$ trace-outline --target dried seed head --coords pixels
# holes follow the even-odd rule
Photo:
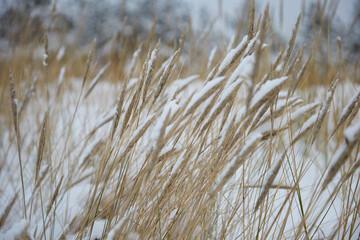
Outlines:
[[[352,150],[360,139],[360,124],[358,123],[351,126],[344,131],[345,139],[343,143],[337,151],[334,156],[333,162],[330,166],[328,172],[322,185],[322,191],[324,191],[327,186],[332,180],[347,160]]]
[[[86,66],[86,68],[84,74],[82,83],[82,87],[84,87],[86,82],[87,81],[90,69],[90,65],[91,65],[95,50],[96,44],[96,39],[93,40],[95,41],[93,41],[91,49],[88,55]]]
[[[49,214],[52,207],[59,193],[60,188],[63,180],[64,176],[62,175],[58,184],[53,194],[49,204],[47,208],[46,215],[47,216]]]
[[[49,112],[47,111],[44,116],[41,126],[41,131],[39,140],[39,144],[38,148],[36,165],[35,176],[35,183],[37,183],[39,175],[41,164],[43,157],[43,153],[45,146],[46,132],[47,128],[47,124]]]
[[[4,225],[9,214],[18,197],[18,196],[17,192],[12,199],[6,207],[2,214],[0,218],[0,228]]]
[[[335,91],[336,86],[338,81],[338,79],[334,79],[329,88],[327,92],[327,94],[323,102],[320,110],[318,114],[316,122],[314,128],[313,134],[313,138],[312,142],[314,142],[317,135],[325,118],[325,116],[330,106],[331,100],[333,99],[333,95]]]
[[[170,61],[168,65],[166,66],[164,71],[155,90],[154,95],[153,105],[154,104],[162,91],[168,79],[176,61],[177,61],[180,54],[180,49],[178,49],[172,56]]]
[[[146,74],[146,78],[144,83],[144,87],[142,95],[142,102],[144,103],[147,96],[148,89],[150,86],[153,75],[154,70],[160,46],[160,40],[159,40],[154,50],[152,51],[151,56],[149,61],[147,70]]]
[[[224,170],[219,182],[214,188],[210,195],[210,198],[213,198],[218,191],[225,185],[243,163],[248,155],[255,151],[256,148],[261,139],[262,139],[263,135],[259,133],[260,134],[256,134],[245,143],[242,147],[240,153],[236,155],[232,161],[227,166]]]
[[[274,166],[270,171],[269,169],[268,175],[265,181],[265,184],[264,184],[259,197],[256,202],[255,207],[255,212],[259,208],[261,204],[264,200],[268,193],[277,175],[284,160],[286,155],[286,151],[284,151],[284,152],[277,161]]]

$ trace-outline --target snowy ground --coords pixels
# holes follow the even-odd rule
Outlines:
[[[67,136],[69,122],[73,115],[80,85],[80,80],[74,79],[66,79],[70,84],[61,97],[51,108],[50,129],[51,154],[46,156],[41,172],[50,166],[55,169],[60,168],[51,181],[57,182],[63,176],[65,182],[72,180],[80,179],[93,171],[91,167],[85,171],[69,173],[68,169],[72,163],[73,159],[79,159],[77,164],[80,169],[81,159],[85,158],[93,147],[101,139],[105,138],[111,124],[107,124],[99,129],[93,137],[84,142],[91,130],[113,113],[115,99],[120,89],[120,85],[115,85],[102,81],[87,98],[81,101],[72,127],[66,150],[64,147]],[[299,168],[303,163],[306,170],[299,184],[304,209],[306,209],[313,196],[314,190],[327,166],[332,159],[337,146],[337,142],[331,141],[327,145],[317,142],[309,149],[306,137],[292,149],[289,157]],[[41,121],[46,108],[44,96],[38,92],[21,120],[22,154],[26,162],[23,166],[24,172],[26,203],[30,209],[34,189],[33,172],[37,151],[33,142],[39,134],[40,130],[35,123]],[[21,196],[21,187],[18,173],[19,169],[15,141],[9,141],[14,137],[14,133],[3,126],[8,126],[9,121],[2,116],[1,143],[2,166],[0,183],[1,199],[0,214],[17,192]],[[54,215],[52,228],[46,232],[47,236],[59,237],[66,228],[66,224],[82,212],[92,187],[92,178],[86,178],[74,187],[68,186],[61,190],[60,197],[56,202],[56,215]],[[21,201],[17,201],[6,224],[1,230],[0,239],[10,239],[20,233],[22,229],[27,228],[29,233],[33,233],[41,231],[43,225],[42,216],[43,212],[37,211],[31,216],[31,220],[22,220]],[[340,207],[344,196],[339,192],[322,224],[318,233],[320,238],[327,236],[337,222]],[[223,189],[231,189],[219,204],[220,212],[226,212],[229,207],[229,203],[236,201],[239,189],[235,185],[242,177],[242,168],[239,168],[235,176]],[[143,154],[147,152],[153,143],[156,134],[157,124],[155,123],[150,126],[137,149],[139,162],[133,162],[132,171],[138,171]],[[211,87],[203,88],[201,83],[192,80],[183,95],[174,102],[175,106],[167,105],[170,109],[182,104],[194,93],[199,97]],[[328,114],[332,115],[336,105],[341,105],[349,100],[350,94],[342,94],[346,92],[354,92],[355,87],[348,84],[341,84],[337,89],[334,98],[340,101],[333,101]],[[301,219],[301,209],[294,208],[285,230],[285,236],[291,237],[291,231]],[[256,160],[245,167],[255,170],[251,174],[247,175],[245,181],[249,185],[258,185],[262,178],[255,169],[259,167]],[[292,185],[291,165],[285,165],[282,170],[284,174],[279,174],[275,181],[282,185]],[[318,198],[311,215],[315,216],[327,200],[332,188],[330,187]],[[51,198],[54,186],[45,184],[42,189],[42,200],[45,207]],[[274,211],[279,208],[287,195],[286,190],[278,189],[273,206]],[[95,223],[91,240],[100,237],[106,221],[98,219]],[[317,93],[314,102],[323,100],[326,89],[320,87],[305,92],[309,94]],[[266,151],[271,150],[265,145],[255,152],[251,159],[261,159]],[[168,88],[167,94],[171,96],[184,81],[174,81]],[[256,199],[258,191],[249,191],[248,199]],[[246,89],[239,89],[240,102],[242,94]],[[283,141],[288,142],[287,137],[288,133],[284,133]],[[330,126],[334,124],[330,117],[327,124]],[[356,181],[352,185],[347,189],[355,188]],[[242,233],[241,227],[235,232]],[[249,202],[249,210],[254,202]],[[42,207],[34,204],[34,209]],[[196,97],[189,103],[196,102]],[[64,151],[69,156],[63,157]],[[215,79],[212,84],[217,84]],[[268,85],[266,89],[272,89]],[[360,233],[359,227],[356,232]],[[336,183],[339,177],[333,182]],[[158,119],[162,119],[159,114]],[[222,92],[226,95],[226,91]]]

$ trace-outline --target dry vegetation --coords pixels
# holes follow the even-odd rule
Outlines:
[[[182,37],[173,43],[160,43],[152,33],[147,40],[134,42],[122,33],[115,35],[110,44],[110,54],[105,56],[98,52],[96,41],[85,47],[89,52],[85,58],[79,49],[68,47],[64,55],[62,46],[50,46],[46,30],[42,41],[14,47],[11,58],[1,62],[0,149],[0,237],[18,239],[138,239],[324,239],[358,239],[360,230],[359,150],[360,128],[358,115],[360,96],[351,68],[339,59],[327,66],[330,70],[316,80],[321,69],[315,52],[308,54],[304,48],[297,49],[294,43],[298,32],[300,16],[288,44],[279,48],[273,61],[269,57],[271,28],[267,9],[258,20],[250,8],[246,36],[236,36],[236,43],[227,51],[226,46],[218,45],[214,56],[200,46],[207,39],[198,37],[186,27]]]

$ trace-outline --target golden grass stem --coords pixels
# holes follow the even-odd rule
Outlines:
[[[25,219],[27,219],[27,215],[25,199],[26,199],[25,194],[25,188],[24,184],[23,171],[21,153],[21,142],[19,126],[18,118],[17,101],[13,77],[12,71],[10,68],[9,72],[10,90],[10,98],[11,106],[12,118],[16,136],[17,142],[18,157],[19,163],[20,174],[22,191],[23,199],[23,211]]]

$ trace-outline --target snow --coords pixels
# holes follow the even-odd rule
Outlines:
[[[215,110],[216,106],[222,105],[221,104],[221,103],[230,97],[236,91],[237,91],[240,86],[243,82],[244,81],[240,78],[236,79],[238,80],[233,81],[230,85],[226,86],[222,92],[220,99],[220,101],[216,103],[215,107],[214,108]]]
[[[174,84],[177,88],[178,91],[181,91],[182,90],[195,80],[199,78],[199,75],[195,74],[197,75],[193,75],[188,77],[184,79],[180,79],[176,80]]]
[[[189,113],[191,109],[197,108],[201,103],[209,92],[212,92],[216,90],[222,83],[226,78],[224,77],[218,77],[206,83],[203,88],[194,95],[191,100],[188,106],[185,111],[185,116]]]
[[[227,101],[229,101],[231,97],[235,97],[236,96],[231,96],[235,94],[242,83],[243,82],[241,79],[237,79],[237,81],[235,81],[230,85],[224,88],[220,97],[215,103],[215,104],[212,108],[207,121],[202,125],[205,126],[209,123],[209,122],[213,120],[213,118],[217,116],[225,106]],[[207,103],[203,106],[207,106],[207,104],[211,104],[213,98],[209,98]]]
[[[92,89],[97,83],[106,70],[110,64],[111,63],[107,63],[106,65],[99,70],[98,74],[94,77],[89,86],[89,89]]]
[[[219,190],[229,179],[233,176],[246,159],[247,155],[251,152],[251,150],[255,148],[263,136],[261,133],[254,133],[253,135],[249,136],[248,140],[245,143],[241,148],[240,152],[235,156],[232,159],[230,163],[226,165],[226,166],[223,170],[221,176],[219,176],[219,181],[215,185],[213,189],[213,191]]]
[[[63,58],[65,54],[66,49],[63,45],[58,51],[56,58],[57,61],[61,61]]]
[[[246,48],[245,53],[249,53],[250,49],[252,49],[258,41],[259,33],[260,32],[257,32],[254,37],[250,40]]]
[[[254,54],[252,54],[247,56],[242,59],[237,67],[229,78],[228,83],[230,84],[240,77],[245,80],[250,79],[251,75],[252,74],[255,62],[255,58]]]
[[[315,110],[315,108],[321,104],[318,103],[312,103],[305,105],[296,109],[295,111],[291,113],[291,119],[292,121],[296,121],[301,118],[306,114],[307,114],[311,111]]]
[[[229,78],[223,90],[219,86],[225,82],[226,78],[213,80],[204,85],[199,81],[194,81],[199,76],[191,76],[184,79],[178,79],[169,83],[168,93],[170,97],[179,87],[190,86],[169,102],[165,102],[157,108],[156,115],[141,116],[138,128],[128,130],[130,134],[117,150],[120,154],[124,148],[129,138],[138,136],[145,123],[154,116],[158,117],[149,127],[140,140],[133,152],[133,160],[130,164],[129,175],[133,176],[141,167],[150,146],[153,146],[160,127],[167,113],[171,117],[188,101],[195,105],[196,100],[201,100],[208,90],[214,91],[209,97],[200,103],[205,107],[207,101],[214,97],[217,90],[222,92],[214,107],[219,108],[219,101],[223,101],[244,80],[239,77],[229,84]],[[84,158],[95,145],[98,140],[106,139],[111,124],[104,125],[90,139],[85,141],[89,132],[114,113],[115,109],[112,101],[118,97],[118,85],[105,81],[94,88],[92,97],[80,103],[77,118],[74,122],[74,126],[69,139],[69,145],[73,146],[73,152],[69,154],[69,159],[79,159],[75,166],[79,166]],[[263,177],[258,177],[265,172],[258,170],[264,160],[264,155],[268,150],[269,146],[265,140],[251,154],[242,159],[246,152],[263,135],[257,135],[244,136],[244,140],[239,141],[240,146],[236,145],[229,153],[225,167],[216,180],[220,180],[235,167],[239,167],[223,187],[224,195],[230,203],[219,202],[219,212],[226,211],[228,204],[232,204],[237,198],[237,191],[244,178],[244,185],[252,184],[259,186],[258,190],[250,190],[246,198],[251,201],[246,207],[251,210],[261,190]],[[306,171],[300,180],[299,184],[305,207],[308,205],[313,192],[327,166],[325,154],[318,151],[317,147],[307,145],[306,139],[302,137],[294,147],[294,155],[289,153],[289,162],[297,165],[305,164]],[[93,189],[93,180],[90,176],[69,189],[62,188],[56,207],[56,215],[54,227],[54,239],[58,238],[74,216],[80,216],[86,205],[88,195]],[[61,150],[60,146],[64,143],[64,125],[68,122],[74,109],[73,102],[77,100],[75,92],[81,85],[81,80],[73,79],[69,81],[72,85],[69,91],[64,91],[63,101],[53,105],[53,118],[57,121],[50,121],[52,132],[51,131],[52,151],[51,156],[44,155],[44,162],[51,158],[53,166],[59,166]],[[39,122],[38,118],[44,115],[46,106],[36,104],[44,99],[39,96],[34,101],[29,103],[30,109],[26,115],[27,121],[21,121],[20,132],[28,131],[28,135],[22,135],[24,152],[29,152],[28,157],[27,169],[33,169],[34,165],[32,159],[36,159],[36,149],[30,148],[29,136],[39,136],[39,126],[34,126],[33,122]],[[173,151],[178,153],[165,164],[161,174],[170,174],[169,180],[179,172],[186,159],[184,148],[188,143],[186,137],[181,136],[177,141],[170,139],[164,146],[158,156]],[[237,99],[234,104],[223,129],[214,132],[213,136],[208,135],[222,154],[221,146],[226,133],[235,125],[242,121],[245,108]],[[21,210],[21,199],[20,195],[5,226],[0,231],[0,239],[11,239],[14,234],[13,230],[26,226],[27,222],[20,222]],[[19,190],[20,186],[17,182],[19,176],[10,176],[16,180],[8,184],[10,178],[7,173],[0,175],[1,190],[4,194],[0,195],[0,201],[6,203],[10,201],[9,196],[13,196],[14,190]],[[63,173],[66,180],[72,175],[74,181],[82,179],[86,175],[91,175],[96,168],[96,161],[88,166],[86,170],[67,174],[67,170],[71,163],[64,162],[64,171],[59,170],[58,177]],[[302,118],[308,112],[315,109],[320,103],[312,103],[301,107],[295,108],[289,116],[286,111],[282,116],[291,117],[291,121]],[[9,140],[12,133],[5,131],[1,139],[1,149],[9,149],[8,159],[13,159],[16,154],[15,146],[9,145]],[[272,184],[292,187],[292,181],[283,176],[290,173],[288,164],[282,164],[278,176],[282,178]],[[354,120],[354,124],[344,131],[345,138],[350,142],[356,140],[360,129],[359,123]],[[42,230],[41,212],[36,212],[29,223],[28,233],[32,234],[37,226],[38,232]],[[314,114],[302,125],[300,130],[292,135],[294,139],[306,132],[315,122],[318,114]],[[334,203],[326,217],[326,221],[337,219],[336,213],[341,205],[341,197],[334,199]],[[330,142],[327,150],[330,156],[337,152],[332,161],[336,160],[344,147],[338,147],[335,137]],[[92,238],[101,237],[105,220],[97,219],[94,223]],[[274,209],[282,204],[284,190],[280,190],[273,194],[275,190],[269,190],[269,198],[276,197],[274,201]],[[197,166],[192,166],[197,159],[191,157],[186,164],[184,169],[194,169],[191,177],[195,179],[202,173]],[[181,134],[186,135],[192,124],[189,124],[190,114],[177,125],[176,130],[185,129]],[[27,171],[25,178],[29,185],[26,190],[27,202],[31,201],[33,184]],[[291,101],[299,102],[303,100],[296,98],[279,99],[276,104],[275,109],[279,109]],[[302,216],[293,210],[293,222],[286,226],[286,231],[297,226]],[[48,182],[43,189],[45,207],[51,197],[51,186]],[[10,173],[18,170],[17,161],[8,161],[6,167]],[[110,235],[124,222],[133,216],[126,214],[121,219],[118,226],[115,222]],[[275,158],[281,153],[274,140],[272,151]],[[321,228],[326,233],[332,230],[333,224],[326,225],[322,224]],[[329,194],[325,191],[319,201],[320,206],[326,201]],[[285,132],[280,140],[286,144],[291,140]],[[349,85],[341,91],[336,91],[337,98],[348,91]],[[241,170],[246,167],[252,174],[243,177]],[[76,233],[69,232],[67,238],[76,239]],[[166,127],[166,134],[175,126],[173,123]],[[213,126],[220,126],[221,119],[216,119]],[[201,114],[201,107],[194,111],[196,116]],[[134,78],[129,85],[135,85],[139,81]],[[327,91],[319,87],[315,93]],[[309,214],[309,219],[313,219],[316,212]],[[345,103],[351,97],[344,94]],[[329,124],[335,124],[333,118],[329,118]],[[205,149],[204,156],[209,156],[209,150]],[[168,183],[164,180],[159,190]],[[41,168],[42,172],[48,165],[43,164]],[[208,158],[199,157],[200,162]],[[186,223],[181,220],[179,227]],[[4,118],[0,118],[1,123],[5,122]],[[223,196],[219,194],[219,199],[223,200]],[[193,98],[188,100],[193,92]],[[110,186],[108,191],[114,190]],[[50,236],[48,230],[46,237]],[[1,213],[4,207],[0,207]]]
[[[221,138],[219,141],[218,147],[219,146],[220,146],[224,143],[225,139],[225,138],[229,132],[229,131],[231,127],[231,123],[232,125],[235,121],[236,117],[234,112],[232,111],[231,111],[227,119],[227,120],[224,125],[223,129],[222,129],[220,134]]]
[[[130,72],[136,65],[136,62],[138,58],[141,51],[141,45],[133,54],[133,56],[128,68]],[[132,77],[131,75],[130,77]]]
[[[344,122],[347,118],[352,110],[355,106],[358,101],[359,101],[360,97],[360,87],[357,91],[357,93],[353,95],[353,97],[349,100],[348,104],[344,107],[342,113],[338,122],[338,126]]]
[[[344,135],[347,141],[352,143],[360,139],[360,122],[357,122],[344,130]]]
[[[313,132],[314,140],[316,136],[321,127],[322,123],[324,120],[326,114],[330,106],[331,100],[333,99],[333,95],[337,84],[338,83],[338,79],[336,79],[331,85],[327,92],[326,96],[324,100],[320,110],[318,114],[317,120],[315,125],[314,134]]]
[[[59,88],[61,87],[64,80],[65,70],[66,72],[66,67],[64,66],[60,69],[60,73],[58,79],[58,88]]]
[[[263,136],[263,134],[257,132],[255,133],[254,133],[250,136],[249,136],[247,141],[246,141],[244,146],[242,148],[240,152],[232,161],[226,168],[228,170],[233,167],[236,166],[236,159],[238,159],[245,156],[249,150],[256,146],[259,141],[260,141]],[[225,170],[224,172],[226,172]]]
[[[174,176],[174,174],[178,174],[179,171],[181,171],[180,166],[182,166],[183,165],[185,160],[186,160],[185,153],[184,151],[181,156],[179,158],[174,164],[171,171],[170,176]],[[169,180],[172,180],[172,177],[169,177]],[[165,186],[168,184],[163,185]]]
[[[210,69],[214,59],[215,55],[217,51],[217,46],[216,46],[211,50],[208,60],[207,67],[208,71]]]
[[[128,83],[127,86],[126,91],[130,91],[135,85],[136,87],[137,82],[138,84],[139,79],[137,78],[131,78]]]
[[[89,94],[95,86],[99,81],[102,76],[110,64],[111,63],[107,63],[105,66],[100,69],[98,73],[93,79],[90,83],[88,92],[87,91],[86,96],[90,95]]]
[[[22,238],[20,237],[23,231],[24,231],[28,228],[29,222],[26,220],[25,219],[21,219],[18,223],[14,224],[9,230],[4,233],[3,234],[0,230],[0,240],[14,240]]]
[[[262,101],[267,97],[269,93],[283,84],[288,78],[286,75],[285,77],[281,77],[276,79],[266,81],[252,99],[250,105],[250,109],[254,108],[254,106],[258,105],[258,103]]]
[[[104,227],[105,229],[106,223],[108,221],[104,220],[98,220],[94,222],[93,228],[91,233],[91,237],[90,239],[92,240],[101,239],[103,235]]]
[[[139,136],[145,126],[149,123],[148,122],[152,120],[156,115],[154,112],[153,114],[152,114],[145,118],[140,126],[132,133],[132,137],[129,139],[129,143],[132,143],[137,137],[138,139],[138,134]]]
[[[105,81],[95,86],[103,74],[106,66],[102,68],[90,84],[89,89],[94,88],[92,99],[85,99],[80,102],[78,113],[68,139],[71,149],[65,158],[61,158],[62,151],[61,147],[64,143],[66,138],[64,131],[74,109],[74,103],[71,99],[76,99],[79,87],[76,79],[70,79],[64,83],[66,69],[65,64],[60,71],[57,84],[66,88],[58,103],[53,105],[50,125],[51,133],[48,140],[50,144],[44,157],[44,163],[41,167],[42,171],[51,164],[55,167],[62,166],[57,170],[58,178],[63,173],[68,180],[73,175],[73,180],[79,180],[88,175],[92,176],[83,180],[74,186],[63,185],[57,204],[53,227],[54,239],[58,238],[71,219],[75,216],[83,216],[83,211],[86,207],[87,197],[93,188],[93,172],[97,166],[95,160],[85,171],[79,171],[76,167],[73,174],[68,172],[73,163],[77,167],[94,146],[98,140],[106,139],[111,124],[105,125],[96,132],[92,138],[86,135],[107,118],[113,116],[114,109],[113,100],[118,96],[119,84]],[[223,104],[242,83],[251,77],[255,60],[254,56],[245,54],[238,65],[234,65],[235,70],[227,80],[214,79],[205,85],[201,85],[200,81],[194,81],[200,77],[195,75],[182,79],[178,79],[169,82],[166,94],[175,98],[162,99],[161,104],[154,106],[156,114],[150,116],[143,121],[144,115],[140,116],[140,126],[129,128],[126,138],[116,140],[114,152],[121,152],[126,141],[132,142],[139,135],[142,128],[153,117],[158,117],[139,141],[130,158],[129,169],[129,179],[139,168],[144,160],[149,146],[153,146],[159,138],[161,128],[166,122],[166,116],[172,117],[189,100],[189,105],[185,110],[195,109],[194,116],[198,116],[202,109],[206,108],[214,98],[218,97],[217,101],[211,111],[210,116],[214,114],[215,110],[222,110]],[[235,172],[228,186],[219,197],[220,201],[225,198],[229,203],[216,202],[221,217],[226,218],[229,211],[226,207],[238,200],[236,194],[241,185],[251,182],[258,185],[259,181],[255,181],[263,172],[260,166],[270,147],[274,157],[278,156],[280,151],[275,140],[271,146],[265,140],[246,160],[246,165],[241,165],[245,160],[240,158],[256,141],[260,141],[262,134],[246,136],[238,142],[242,148],[237,145],[230,151],[223,174],[230,172],[232,167],[242,166],[253,175],[243,176],[240,170]],[[299,180],[299,191],[301,190],[305,209],[314,193],[313,190],[326,166],[327,158],[315,147],[308,147],[305,139],[301,139],[294,148],[295,154],[289,154],[289,164],[295,164],[294,169],[300,171],[299,164],[306,164],[306,173],[299,173],[304,178]],[[33,187],[31,172],[34,167],[36,148],[32,147],[39,137],[29,139],[29,136],[39,136],[39,128],[36,124],[47,109],[41,92],[37,92],[29,107],[26,115],[20,123],[23,152],[26,157],[25,178],[27,186],[26,193],[28,203],[35,196],[31,194]],[[5,203],[19,188],[18,174],[11,175],[18,169],[16,158],[16,151],[10,141],[14,134],[5,128],[9,125],[5,116],[0,116],[1,137],[0,150],[3,161],[0,164],[3,169],[0,179],[0,202]],[[42,230],[42,219],[40,211],[36,211],[29,222],[21,218],[21,206],[18,199],[7,222],[0,230],[0,239],[15,239],[18,234],[28,227],[32,235],[37,227],[37,238]],[[188,140],[185,136],[191,134],[187,130],[191,129],[190,115],[177,125],[176,130],[185,129],[184,134],[176,140],[171,139],[166,143],[159,155],[173,151],[182,151],[182,155],[176,157],[165,163],[164,169],[173,169],[161,172],[173,176],[180,171],[185,159],[185,148],[189,145]],[[243,102],[244,91],[240,89],[241,94],[236,99],[229,116],[219,135],[217,130],[221,120],[215,118],[214,129],[208,137],[211,141],[211,147],[218,148],[221,155],[223,151],[222,144],[227,132],[237,130],[231,128],[242,120],[245,108],[241,106]],[[342,206],[338,199],[344,198],[345,193],[340,192],[325,219],[326,225],[322,224],[321,230],[328,234],[327,228],[333,228],[333,224],[329,220],[338,220],[338,211]],[[353,125],[344,130],[345,140],[352,143],[359,139],[360,126],[357,115]],[[256,104],[262,100],[266,94],[276,87],[274,80],[268,80],[253,99],[252,103]],[[303,118],[305,114],[319,105],[317,102],[297,109],[291,114],[291,121]],[[336,139],[329,139],[329,148],[323,151],[331,156],[337,151],[333,161],[337,160],[345,145],[338,148]],[[106,221],[98,218],[94,223],[91,239],[101,238]],[[291,219],[284,229],[287,237],[290,231],[301,219],[301,215],[295,209],[291,214]],[[50,179],[46,177],[43,192],[44,206],[48,204],[53,188]],[[233,37],[229,44],[229,51],[222,64],[223,69],[232,60],[243,41],[234,49],[230,50],[233,45]],[[294,139],[306,132],[314,123],[316,119],[316,113],[304,123],[299,131],[294,134]],[[251,209],[252,203],[258,193],[252,189],[247,191],[244,199],[248,202],[243,209]],[[111,231],[109,237],[128,220],[133,218],[132,213],[125,213]],[[209,152],[206,148],[198,159],[190,158],[189,163],[198,162],[202,164],[210,157]],[[201,172],[197,167],[190,167],[190,178],[196,181]],[[126,88],[130,92],[139,82],[139,78],[132,78]],[[210,69],[217,51],[216,46],[210,53],[207,67]],[[273,205],[276,210],[282,202],[282,194],[277,193]],[[65,53],[65,47],[61,47],[57,52],[56,61],[62,61]],[[141,65],[138,61],[139,49],[135,54],[130,67]],[[173,228],[185,226],[187,220],[181,217]],[[276,102],[276,109],[286,106],[287,100],[283,99]],[[323,105],[317,117],[319,119],[326,114],[326,104]],[[278,140],[285,144],[291,140],[284,134]],[[151,54],[148,67],[148,72],[155,57],[155,49]],[[278,184],[291,185],[291,179],[285,178]],[[244,219],[244,226],[234,227],[234,231],[242,231],[248,222]],[[283,163],[284,175],[290,173],[289,166]],[[329,125],[333,124],[338,112],[334,110],[334,118],[329,118]],[[158,72],[159,76],[164,69],[169,65],[170,58]],[[173,212],[170,218],[174,217],[175,211],[183,209],[180,207],[168,210]],[[322,86],[317,86],[313,89],[318,93],[322,91]],[[287,92],[279,92],[279,97],[287,97]],[[166,134],[176,124],[166,126]],[[140,237],[135,233],[130,233],[129,238],[135,238]],[[343,111],[342,118],[350,108],[349,104]],[[343,99],[347,101],[349,97],[345,89]],[[341,108],[341,101],[336,101],[334,105]],[[324,193],[324,197],[319,199],[319,203],[323,203],[323,199],[329,196]],[[255,44],[257,40],[252,40],[247,48]],[[180,192],[176,192],[170,198],[176,198]],[[152,199],[144,204],[153,205]],[[313,218],[312,211],[308,217],[309,221]],[[274,166],[281,166],[281,162],[277,161]],[[298,129],[301,124],[295,124],[294,129]],[[166,225],[166,219],[161,219],[162,224]],[[324,104],[331,98],[327,95]],[[269,169],[268,174],[273,174],[273,169]],[[71,232],[65,237],[71,239]],[[48,56],[43,56],[45,64]],[[182,90],[180,94],[175,94],[177,90]],[[352,105],[356,97],[349,101]],[[40,209],[39,204],[33,208]],[[113,190],[110,184],[108,191]],[[96,160],[102,156],[94,156]],[[201,228],[196,231],[201,234]],[[240,154],[233,154],[238,150]],[[46,237],[50,234],[47,230]],[[222,85],[226,80],[226,86]],[[231,184],[237,187],[231,188]],[[215,228],[221,226],[221,222]],[[215,142],[219,139],[220,144]],[[350,190],[353,185],[349,184]],[[210,92],[209,96],[204,97]]]
[[[295,139],[292,141],[296,141],[312,127],[316,122],[318,118],[317,119],[317,115],[315,115],[311,116],[302,126],[301,129],[298,130],[294,135],[293,139]]]
[[[43,57],[42,65],[43,64],[45,66],[47,66],[48,56],[45,52],[42,57]]]
[[[281,157],[278,157],[273,166],[267,171],[264,183],[261,190],[261,195],[265,193],[266,187],[272,185],[272,184],[274,181],[285,158],[286,154],[286,152],[284,152],[284,153],[279,156]]]
[[[217,96],[217,94],[215,94],[211,95],[208,99],[207,98],[203,105],[201,115],[199,116],[204,116],[202,115],[206,114],[206,112],[213,103],[213,101]]]
[[[167,117],[170,118],[171,114],[175,110],[179,108],[175,102],[176,101],[170,101],[165,107],[161,115],[157,120],[156,124],[153,130],[152,132],[151,130],[151,139],[153,143],[153,147],[154,149],[161,146],[159,146],[159,140],[161,143],[161,129],[165,126],[163,125],[168,124],[165,122]]]
[[[249,36],[245,35],[242,40],[238,45],[237,47],[229,51],[220,65],[218,71],[218,73],[220,73],[229,65],[232,60],[233,62],[234,57],[235,57],[237,52],[242,48],[247,41]]]
[[[283,66],[283,64],[285,63],[281,62],[276,66],[275,71],[276,72],[280,72],[282,70]]]
[[[236,36],[234,35],[230,38],[229,43],[227,47],[227,52],[231,51],[232,48],[235,42]]]
[[[156,73],[154,77],[154,79],[159,79],[160,76],[166,67],[167,66],[168,66],[171,60],[172,56],[168,57],[166,61],[164,61]]]
[[[344,164],[347,159],[349,152],[349,146],[348,146],[345,141],[344,143],[340,145],[340,146],[335,153],[331,163],[326,172],[326,176],[324,181],[323,184],[322,189],[324,190],[330,182],[334,179],[336,175],[340,170],[341,166]]]

